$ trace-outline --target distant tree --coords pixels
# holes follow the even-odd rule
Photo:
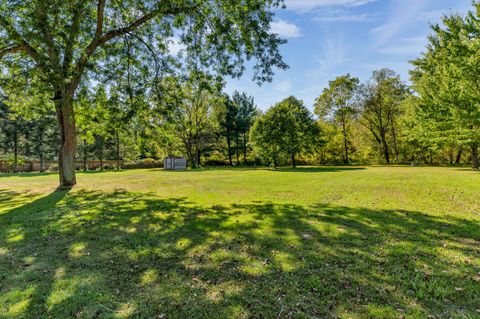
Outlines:
[[[58,148],[58,128],[55,117],[51,112],[44,112],[43,114],[36,113],[36,118],[31,121],[31,126],[28,130],[30,133],[30,139],[32,144],[34,157],[40,161],[40,171],[43,172],[46,168],[45,162],[47,158],[51,160],[58,154],[57,146]]]
[[[296,167],[296,157],[301,154],[310,152],[318,146],[320,131],[319,127],[308,110],[303,104],[303,102],[292,96],[277,104],[256,120],[251,132],[251,138],[264,156],[265,159],[276,167],[280,165],[283,159],[289,158],[292,167]]]
[[[479,169],[480,125],[480,86],[479,82],[480,66],[480,22],[480,2],[474,2],[474,10],[470,11],[465,18],[457,14],[443,16],[442,25],[432,25],[433,34],[429,38],[429,44],[423,56],[413,61],[415,68],[411,73],[412,86],[419,94],[417,114],[421,121],[429,121],[433,132],[444,141],[454,136],[457,143],[470,149],[472,156],[472,168]]]
[[[176,34],[187,47],[187,53],[191,53],[199,63],[220,74],[238,76],[244,71],[244,60],[255,60],[255,80],[262,82],[271,79],[273,67],[286,68],[277,48],[285,41],[271,32],[270,24],[273,16],[273,9],[281,6],[282,0],[238,1],[187,1],[181,0],[159,1],[142,0],[136,1],[66,1],[1,1],[0,6],[0,62],[3,70],[17,69],[40,78],[43,86],[48,92],[55,105],[60,134],[59,161],[59,176],[62,187],[75,185],[76,124],[74,106],[74,101],[78,88],[90,79],[107,71],[101,67],[125,52],[122,47],[126,45],[125,38],[134,39],[129,51],[138,61],[145,60],[140,67],[153,69],[149,64],[158,54],[168,52],[168,42]]]
[[[233,102],[231,98],[225,93],[222,103],[222,107],[218,114],[218,118],[220,129],[221,135],[225,138],[227,145],[227,150],[229,165],[233,167],[232,154],[232,144],[237,134],[237,124],[238,112],[239,112],[237,104]]]
[[[387,69],[382,69],[378,71],[374,71],[370,82],[362,86],[361,91],[362,122],[368,129],[381,150],[385,162],[389,164],[391,162],[390,153],[389,136],[393,142],[395,154],[398,158],[397,136],[396,127],[398,117],[401,112],[401,106],[408,93],[408,88],[394,71]]]
[[[239,138],[240,136],[242,138],[241,145],[242,143],[243,159],[243,163],[246,164],[247,160],[248,138],[250,130],[258,113],[259,113],[254,101],[253,97],[249,96],[246,92],[240,93],[235,91],[232,96],[232,101],[236,106],[237,111],[236,120],[236,125],[235,125],[237,133],[236,135],[237,153],[237,165],[239,160],[238,158]]]
[[[17,173],[18,160],[19,156],[20,140],[21,133],[23,129],[26,124],[24,120],[20,117],[12,112],[4,102],[0,102],[0,129],[2,134],[2,139],[1,143],[4,154],[11,154],[14,156],[10,160],[13,167],[13,171]]]
[[[321,95],[315,100],[315,114],[321,118],[341,126],[343,138],[344,158],[343,157],[344,164],[349,164],[349,127],[351,122],[359,112],[359,108],[357,96],[359,85],[359,80],[347,74],[339,77],[334,80],[329,82],[329,87],[324,89]]]
[[[167,116],[170,123],[169,127],[172,134],[176,136],[182,143],[192,168],[196,168],[201,166],[201,156],[211,139],[214,132],[214,128],[213,109],[216,104],[223,103],[224,98],[220,92],[223,85],[223,80],[198,71],[192,71],[186,79],[172,77],[165,80],[164,85],[166,87],[165,94],[162,102],[170,111]]]

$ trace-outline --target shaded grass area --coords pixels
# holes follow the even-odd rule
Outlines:
[[[246,203],[227,201],[223,204],[194,201],[187,196],[166,197],[154,192],[140,192],[123,189],[97,190],[79,188],[34,195],[14,190],[0,189],[0,279],[0,318],[401,318],[478,318],[480,314],[480,236],[478,219],[466,214],[436,215],[414,210],[349,206],[321,201],[309,204],[273,202],[258,197]]]

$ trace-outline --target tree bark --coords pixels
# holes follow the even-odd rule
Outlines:
[[[292,167],[295,168],[296,168],[296,165],[295,154],[292,154],[291,157]]]
[[[474,144],[472,147],[472,168],[475,169],[479,170],[479,165],[478,148],[478,144]]]
[[[55,96],[57,118],[59,126],[60,136],[60,144],[58,161],[60,185],[62,187],[71,187],[76,184],[75,163],[76,135],[76,130],[73,106],[73,93],[65,93],[57,92]]]

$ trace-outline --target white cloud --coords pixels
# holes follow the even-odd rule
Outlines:
[[[287,22],[283,20],[279,20],[271,23],[271,32],[287,38],[292,38],[301,37],[302,35],[300,30],[295,24]]]
[[[320,7],[335,6],[347,6],[351,7],[355,6],[359,6],[376,1],[377,0],[285,0],[285,4],[288,9],[296,11],[306,11],[315,9]]]

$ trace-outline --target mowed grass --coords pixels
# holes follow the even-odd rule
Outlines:
[[[70,190],[55,191],[57,176],[53,174],[0,175],[0,318],[480,318],[480,173],[458,168],[370,167],[366,168],[308,168],[271,170],[267,169],[210,169],[181,172],[146,170],[78,174],[78,186]]]

